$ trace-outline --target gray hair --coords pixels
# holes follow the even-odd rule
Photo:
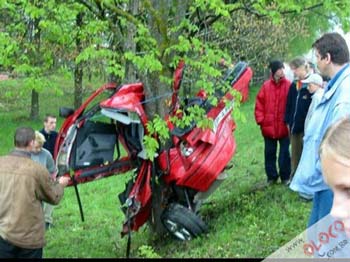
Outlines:
[[[305,69],[308,69],[308,63],[304,57],[300,56],[297,57],[290,61],[289,65],[292,67],[297,68],[302,67],[300,66],[305,66]]]

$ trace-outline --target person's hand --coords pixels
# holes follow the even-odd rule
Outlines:
[[[62,186],[66,187],[71,179],[69,179],[71,178],[66,176],[62,176],[58,178],[58,180],[59,184],[64,185]]]
[[[222,66],[226,66],[226,60],[223,58],[222,57],[219,61],[219,65]]]
[[[57,172],[52,173],[50,174],[51,178],[55,181],[57,180]]]

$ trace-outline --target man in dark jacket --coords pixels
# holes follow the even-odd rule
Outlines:
[[[290,176],[290,166],[289,141],[287,125],[285,124],[284,119],[288,91],[291,84],[290,81],[285,78],[283,70],[284,66],[281,61],[276,60],[270,63],[271,75],[270,79],[264,82],[257,95],[255,107],[255,118],[258,125],[260,126],[262,134],[264,138],[265,146],[264,154],[265,158],[265,169],[267,176],[267,180],[269,184],[277,182],[278,177],[280,176],[282,183],[287,184]],[[278,158],[279,170],[279,175],[276,166],[277,143],[279,143],[279,154]]]
[[[48,113],[45,117],[44,122],[44,129],[43,127],[40,131],[44,136],[46,141],[45,142],[43,146],[43,148],[47,149],[51,154],[53,158],[54,156],[54,149],[57,136],[58,133],[55,130],[57,121],[56,116],[49,114]]]
[[[287,124],[290,136],[291,150],[291,178],[293,177],[299,163],[303,147],[304,125],[308,110],[312,99],[312,95],[307,88],[307,84],[303,84],[302,80],[306,79],[309,75],[309,67],[307,61],[302,57],[295,57],[290,63],[290,67],[294,74],[296,80],[293,82],[289,90],[287,100],[285,117],[285,121]]]

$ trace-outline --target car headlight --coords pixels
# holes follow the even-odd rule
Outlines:
[[[186,147],[188,146],[184,145],[184,142],[183,141],[180,145],[181,152],[183,156],[187,157],[191,155],[193,153],[194,149],[191,147]]]

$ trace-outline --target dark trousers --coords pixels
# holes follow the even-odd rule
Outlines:
[[[43,249],[42,248],[36,249],[27,249],[16,246],[12,244],[0,237],[0,259],[5,258],[37,258],[41,259],[42,257],[42,253]]]
[[[295,173],[299,163],[301,156],[303,148],[303,140],[304,132],[303,132],[296,134],[292,134],[290,135],[291,153],[291,177],[293,177]]]
[[[291,162],[289,150],[289,146],[290,142],[288,137],[280,139],[273,139],[265,137],[264,136],[265,146],[264,154],[265,158],[265,169],[267,176],[268,180],[277,180],[280,175],[282,181],[290,179],[291,167]],[[277,145],[279,143],[278,165],[279,167],[279,176],[277,170],[276,165]]]

